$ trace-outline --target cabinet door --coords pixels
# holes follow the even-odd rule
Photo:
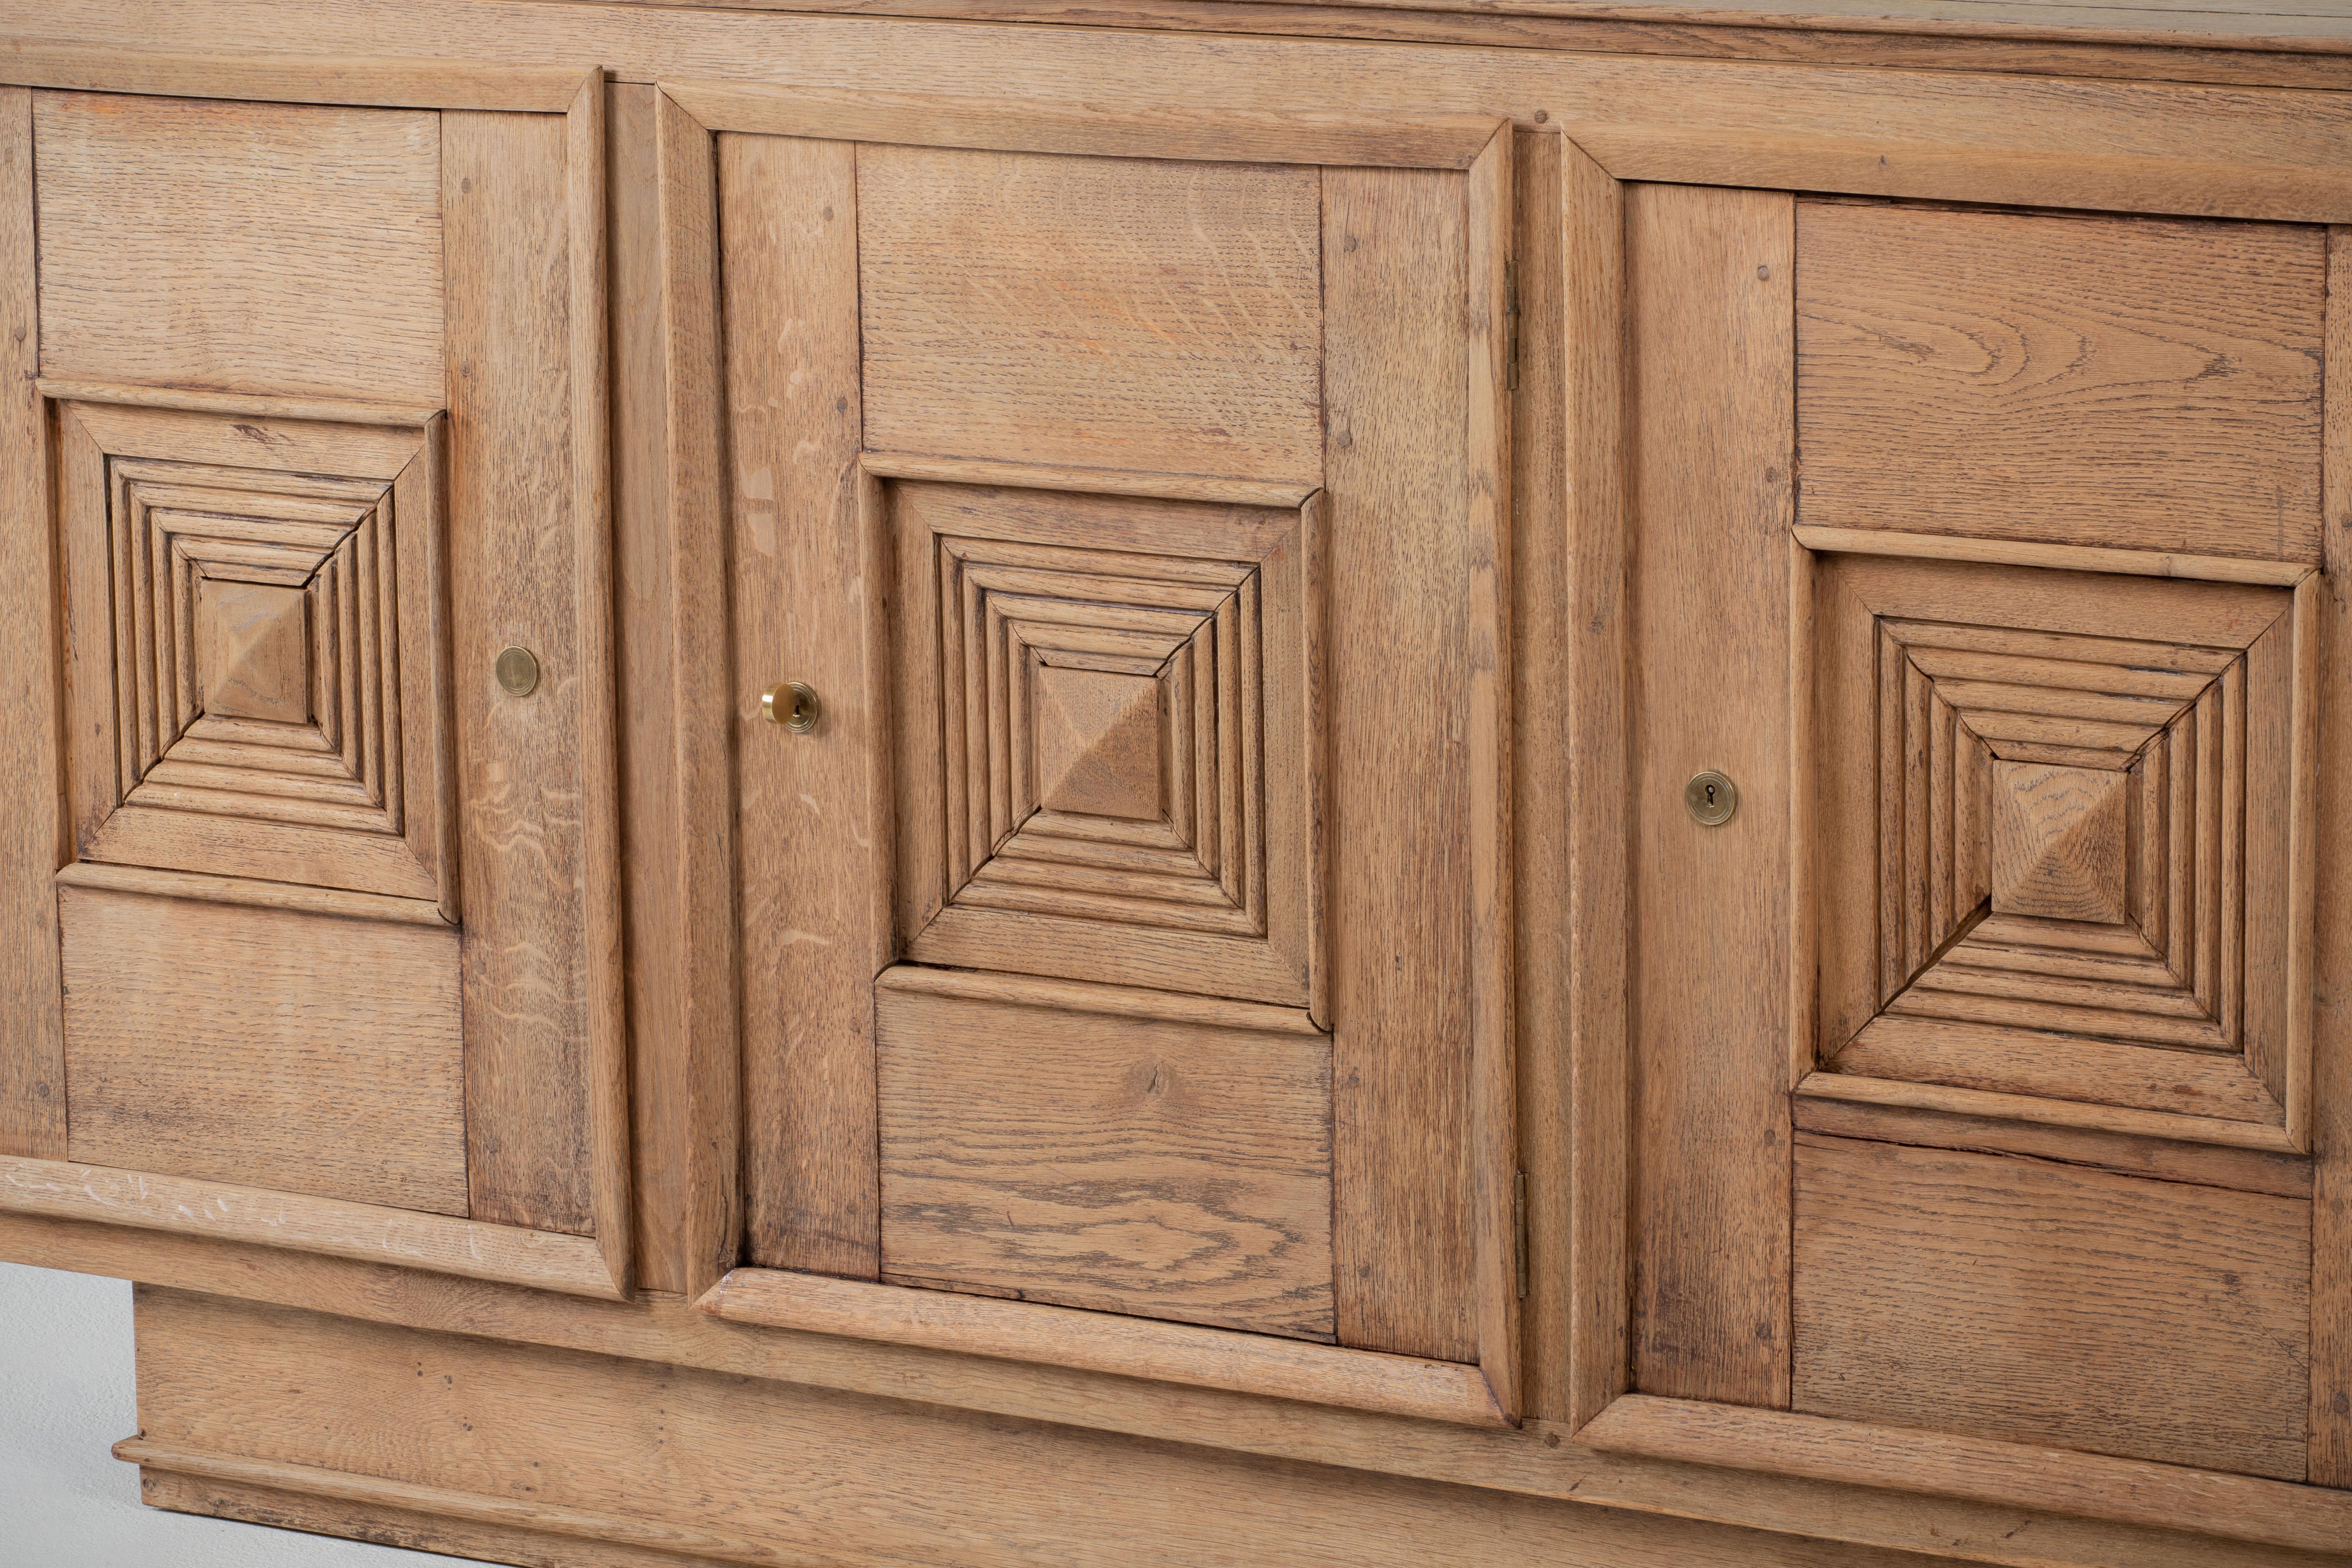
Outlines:
[[[1634,1388],[1644,1392],[2296,1481],[2334,1479],[2314,1447],[2314,1332],[2339,1313],[2343,1261],[2313,1248],[2314,1156],[2331,1138],[2314,1097],[2315,888],[2331,874],[2315,814],[2323,668],[2322,394],[2330,333],[2329,234],[2310,226],[1793,198],[1780,193],[1634,185],[1628,201],[1633,521],[1636,1138]],[[1737,788],[1737,814],[1712,824],[1684,795],[1704,771]]]
[[[672,216],[672,321],[704,287],[724,380],[725,564],[731,593],[749,1260],[757,1266],[1482,1365],[1508,1409],[1514,1391],[1507,873],[1508,268],[1512,132],[1496,122],[1139,119],[666,84],[662,136],[673,214],[716,213],[709,261]],[[677,385],[706,360],[674,340]]]
[[[26,1211],[303,1248],[604,1295],[625,1289],[626,1209],[622,1167],[602,394],[599,103],[583,73],[460,85],[391,70],[312,83],[331,102],[256,100],[303,91],[299,70],[254,83],[191,64],[175,97],[1,89],[0,293],[12,322],[5,527],[11,567],[7,889],[9,1016],[0,1045],[0,1205]],[[369,107],[376,89],[396,103],[496,100],[499,110]]]

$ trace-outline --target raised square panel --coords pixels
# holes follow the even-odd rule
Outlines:
[[[78,402],[61,406],[73,703],[79,715],[72,750],[79,856],[88,859],[303,883],[451,902],[455,851],[442,795],[446,754],[437,486],[427,477],[427,429],[244,421],[276,441],[222,437],[223,416]],[[278,456],[278,466],[233,461],[251,450]]]
[[[893,480],[882,487],[900,588],[891,606],[899,791],[898,914],[904,952],[918,961],[1228,994],[1295,1006],[1309,1003],[1319,962],[1311,897],[1319,860],[1313,799],[1323,742],[1311,696],[1317,612],[1315,503],[1293,510]]]
[[[1857,556],[1826,558],[1817,614],[1821,821],[1874,827],[1823,834],[1819,1060],[1831,1071],[2003,1093],[2028,1101],[2095,1103],[2184,1119],[2172,1136],[2215,1136],[2212,1122],[2251,1123],[2298,1136],[2308,1061],[2308,1001],[2292,979],[2297,935],[2309,931],[2308,884],[2290,875],[2292,846],[2310,843],[2305,776],[2314,764],[2298,716],[2311,697],[2296,672],[2296,596],[2291,590]]]
[[[2111,924],[2126,916],[2127,775],[2122,772],[2001,761],[1993,765],[1992,912]]]
[[[1797,421],[1803,462],[1798,520],[1804,524],[2318,563],[2325,229],[2283,224],[1955,210],[1811,200],[1797,205]]]
[[[306,595],[299,589],[204,577],[197,580],[194,612],[198,684],[206,713],[292,724],[303,723],[310,716]]]

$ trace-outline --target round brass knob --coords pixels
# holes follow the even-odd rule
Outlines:
[[[795,681],[767,688],[761,698],[761,716],[794,733],[808,733],[816,727],[822,714],[822,703],[815,690],[804,683]]]
[[[1685,785],[1685,803],[1691,816],[1703,826],[1718,826],[1729,821],[1738,809],[1738,795],[1736,784],[1726,775],[1712,769],[1695,774]]]
[[[502,689],[509,695],[518,698],[529,696],[534,691],[541,679],[540,664],[532,651],[519,646],[508,646],[498,654],[494,667],[495,678]]]

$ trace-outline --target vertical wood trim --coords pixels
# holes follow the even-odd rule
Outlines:
[[[50,879],[68,857],[64,784],[60,763],[60,603],[55,531],[48,500],[49,455],[47,405],[35,385],[38,349],[31,93],[24,88],[0,88],[0,532],[10,568],[0,575],[0,788],[10,806],[0,817],[0,1154],[63,1158],[68,1149],[56,897]]]
[[[760,1133],[745,1142],[746,1257],[756,1265],[872,1279],[880,1264],[874,1018],[875,908],[889,879],[884,845],[864,831],[873,809],[873,747],[885,742],[883,697],[867,685],[858,456],[863,427],[858,313],[856,148],[851,143],[729,133],[717,137],[728,489],[727,570],[736,672],[730,700],[734,737],[744,1123]],[[793,679],[817,689],[824,713],[814,731],[797,735],[761,719],[761,691]]]
[[[1337,1336],[1342,1344],[1441,1360],[1479,1361],[1473,1108],[1471,888],[1466,823],[1481,810],[1470,795],[1468,516],[1464,301],[1466,205],[1462,174],[1328,167],[1322,173],[1327,469],[1331,524],[1329,685],[1332,691],[1424,693],[1427,722],[1405,722],[1384,702],[1337,702],[1330,712],[1332,768],[1334,1238]]]
[[[1326,493],[1318,489],[1300,502],[1300,548],[1304,595],[1299,607],[1305,676],[1304,752],[1307,847],[1305,926],[1310,946],[1307,955],[1307,1014],[1317,1026],[1328,1032],[1331,1029],[1332,937],[1328,919],[1330,874],[1328,828],[1331,809],[1331,761],[1329,751],[1328,645],[1328,511]]]
[[[686,1293],[691,1033],[680,1026],[692,994],[684,977],[690,952],[680,900],[686,845],[680,839],[678,682],[673,661],[678,608],[670,535],[667,387],[661,169],[656,88],[615,81],[606,88],[609,288],[612,303],[612,441],[616,629],[627,1000],[630,1037],[636,1282],[651,1292]]]
[[[867,744],[868,829],[879,874],[871,879],[869,913],[871,961],[876,976],[898,960],[900,951],[890,869],[898,866],[898,830],[893,757],[897,716],[892,710],[895,689],[891,661],[891,594],[897,563],[885,480],[860,466],[856,498],[860,573],[858,610],[862,632],[865,689],[874,714]]]
[[[601,426],[601,390],[575,385],[602,362],[601,347],[583,360],[581,334],[603,335],[601,300],[579,297],[602,280],[571,253],[602,237],[576,238],[575,137],[562,116],[451,111],[440,116],[450,405],[449,553],[454,622],[453,685],[459,764],[467,1126],[472,1217],[488,1223],[586,1236],[611,1216],[610,1073],[619,1042],[610,1018],[613,780],[609,719],[590,719],[583,707],[613,702],[604,633],[583,624],[610,618],[606,571],[583,558],[605,538],[602,439],[575,426],[584,416]],[[513,642],[537,654],[543,679],[529,697],[506,696],[490,674],[499,648]],[[626,1233],[598,1237],[625,1257]],[[583,475],[584,445],[599,471]]]
[[[1815,856],[1809,851],[1817,843],[1812,763],[1818,753],[1814,732],[1814,604],[1815,556],[1791,531],[1785,546],[1788,562],[1788,660],[1785,700],[1789,724],[1788,774],[1790,855],[1788,861],[1788,954],[1787,1075],[1782,1088],[1791,1090],[1815,1068],[1818,1026],[1818,935],[1815,917]],[[1795,462],[1791,423],[1791,468]]]
[[[1575,1428],[1592,1419],[1628,1386],[1630,1295],[1627,1201],[1631,1133],[1627,1022],[1626,734],[1623,480],[1624,188],[1570,140],[1562,139],[1559,222],[1565,243],[1563,343],[1559,351],[1566,384],[1566,625],[1559,633],[1565,653],[1567,879],[1565,905],[1569,1090],[1565,1184],[1534,1205],[1539,1217],[1557,1204],[1565,1218],[1569,1319],[1563,1404],[1556,1416]]]
[[[1517,1258],[1516,1175],[1517,1169],[1513,984],[1514,975],[1511,637],[1511,496],[1508,296],[1514,203],[1513,128],[1506,121],[1467,172],[1465,458],[1470,735],[1471,1138],[1478,1361],[1500,1407],[1515,1419],[1522,1408]]]
[[[619,759],[617,741],[609,406],[604,84],[601,70],[582,84],[565,117],[572,500],[579,633],[583,928],[586,1040],[594,1231],[620,1290],[630,1289],[632,1247],[628,1058],[620,858]]]
[[[1789,889],[1791,884],[1790,538],[1793,447],[1793,200],[1788,194],[1641,184],[1628,187],[1629,464],[1633,575],[1634,987],[1637,1300],[1633,1383],[1644,1393],[1784,1408],[1790,1397]],[[1700,827],[1682,805],[1685,781],[1705,767],[1725,771],[1741,792],[1737,816],[1720,827]]]
[[[679,1116],[683,1291],[704,1291],[737,1260],[741,1240],[740,1002],[735,912],[732,700],[726,574],[727,526],[716,154],[713,136],[665,94],[656,92],[652,114],[658,167],[666,449],[672,596],[668,607],[673,697],[677,865],[663,903],[677,910],[683,988],[666,1017],[678,1042],[671,1055]]]
[[[2316,909],[2313,917],[2310,1133],[2315,1155],[2309,1481],[2325,1487],[2352,1487],[2352,886],[2347,886],[2352,844],[2339,816],[2330,816],[2327,853],[2316,855],[2312,878]],[[2315,687],[2318,760],[2325,777],[2342,779],[2352,761],[2352,228],[2336,227],[2329,233],[2323,397],[2323,574],[2315,585],[2315,656],[2326,683]]]
[[[2292,662],[2293,698],[2288,781],[2285,1031],[2284,1103],[2285,1130],[2299,1148],[2310,1147],[2313,1028],[2315,878],[2316,860],[2316,791],[2320,616],[2325,595],[2316,575],[2302,579],[2294,591]]]
[[[104,453],[74,409],[61,406],[55,413],[57,452],[54,473],[58,523],[52,539],[59,552],[67,624],[102,627],[113,626],[111,545],[108,522]],[[64,854],[68,859],[89,847],[120,796],[121,780],[116,731],[115,643],[110,637],[62,639],[68,738],[63,760],[67,767],[69,840]]]
[[[422,679],[429,694],[425,721],[432,732],[435,772],[430,784],[435,824],[430,859],[440,892],[438,906],[442,918],[453,926],[461,922],[461,869],[458,854],[458,765],[452,687],[451,649],[454,642],[449,577],[449,434],[447,415],[437,412],[425,421],[420,451],[403,474],[400,483],[415,485],[430,500],[432,525],[426,531],[425,555],[430,661]]]

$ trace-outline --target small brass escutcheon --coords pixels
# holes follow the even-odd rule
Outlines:
[[[768,688],[761,696],[761,715],[770,721],[782,724],[788,731],[806,734],[816,727],[822,712],[821,700],[814,689],[802,682],[795,681]]]
[[[498,654],[494,668],[495,678],[502,689],[509,695],[518,698],[529,696],[535,690],[541,677],[539,661],[531,651],[520,646],[508,646]]]
[[[1718,826],[1729,821],[1738,809],[1738,796],[1737,787],[1727,776],[1717,771],[1707,770],[1695,774],[1685,786],[1685,803],[1691,816],[1703,826]]]

